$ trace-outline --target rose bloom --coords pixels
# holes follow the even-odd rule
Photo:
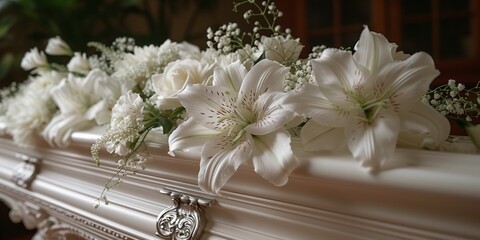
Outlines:
[[[171,109],[182,106],[178,99],[177,94],[185,89],[189,85],[198,84],[207,85],[209,80],[213,73],[213,64],[209,65],[209,64],[202,63],[196,60],[188,59],[179,60],[169,63],[162,74],[157,74],[152,76],[152,83],[155,92],[151,100],[161,109]]]

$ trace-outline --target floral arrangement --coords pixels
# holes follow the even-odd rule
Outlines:
[[[236,23],[229,23],[216,30],[207,29],[208,47],[205,51],[185,42],[178,43],[167,40],[159,46],[137,46],[132,38],[119,38],[109,46],[98,43],[89,43],[97,50],[97,55],[75,52],[59,37],[50,39],[44,53],[35,48],[26,53],[21,64],[22,68],[32,72],[25,83],[3,90],[0,108],[2,122],[6,123],[6,130],[20,146],[34,145],[35,135],[39,133],[53,146],[68,147],[73,132],[99,125],[106,126],[106,130],[91,148],[93,157],[100,166],[99,152],[103,149],[119,158],[117,172],[105,185],[96,205],[108,201],[105,192],[121,182],[124,176],[145,167],[149,157],[145,150],[145,139],[152,130],[159,130],[168,135],[169,153],[173,156],[189,153],[201,159],[197,182],[202,190],[217,194],[241,164],[252,164],[254,171],[276,186],[286,185],[289,174],[301,163],[290,144],[292,138],[301,138],[305,151],[339,151],[346,148],[366,169],[379,169],[393,154],[397,146],[416,148],[438,149],[450,134],[450,124],[445,116],[449,114],[466,115],[467,122],[479,116],[478,101],[478,86],[467,94],[477,94],[475,102],[458,97],[464,86],[450,82],[447,87],[429,91],[430,83],[440,74],[428,53],[420,52],[411,55],[397,51],[397,45],[388,41],[383,35],[371,31],[365,26],[353,50],[317,46],[305,59],[299,58],[303,47],[299,39],[294,38],[288,29],[283,30],[277,23],[282,14],[271,0],[260,2],[249,0],[236,3],[234,10],[243,5],[250,4],[251,8],[242,15],[253,27],[252,32],[242,32]],[[70,59],[66,65],[50,63],[46,55],[65,56]],[[450,102],[442,95],[446,92],[457,100]]]

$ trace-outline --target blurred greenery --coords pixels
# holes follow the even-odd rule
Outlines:
[[[72,49],[86,51],[86,42],[95,41],[109,44],[116,38],[122,36],[134,37],[138,45],[161,43],[169,37],[171,28],[168,17],[175,16],[175,12],[180,11],[189,2],[195,2],[198,11],[212,7],[216,0],[202,0],[198,1],[192,0],[0,0],[0,86],[7,86],[12,80],[21,81],[28,75],[20,69],[20,62],[25,52],[34,47],[44,48],[48,39],[58,35],[70,45]]]

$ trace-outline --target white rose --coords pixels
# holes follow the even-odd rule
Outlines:
[[[25,70],[30,70],[43,67],[48,67],[48,62],[46,56],[43,52],[39,52],[37,48],[35,47],[25,54],[21,62],[21,67]]]
[[[46,53],[52,55],[62,55],[71,56],[72,52],[72,51],[66,42],[65,42],[58,36],[54,37],[56,38],[50,38],[48,42],[47,46],[45,50]]]
[[[284,64],[293,62],[298,60],[300,54],[304,46],[300,43],[298,39],[287,39],[283,36],[267,37],[263,36],[261,40],[261,44],[260,48],[265,52],[265,58]]]
[[[182,106],[178,99],[177,94],[185,89],[186,86],[194,84],[206,84],[213,73],[213,65],[204,64],[196,60],[188,59],[179,60],[169,63],[165,68],[163,73],[152,76],[152,82],[155,93],[151,100],[161,109],[171,109]]]
[[[78,52],[75,52],[73,57],[71,59],[67,65],[68,70],[71,72],[86,74],[90,71],[90,65],[85,53],[82,54]]]

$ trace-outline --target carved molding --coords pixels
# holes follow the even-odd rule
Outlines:
[[[158,216],[156,225],[157,231],[156,235],[162,239],[181,240],[195,240],[200,238],[203,232],[203,230],[206,224],[206,219],[204,211],[204,208],[210,205],[214,201],[212,200],[198,197],[164,188],[159,191],[163,194],[170,196],[174,205],[162,211]]]
[[[43,240],[60,239],[77,240],[84,239],[72,226],[61,222],[61,221],[54,217],[50,217],[39,223],[37,233],[33,236],[32,240]]]
[[[23,222],[25,228],[30,230],[38,228],[45,219],[49,216],[44,212],[36,205],[29,202],[17,201],[12,205],[11,204],[11,209],[9,213],[10,220],[15,223]]]
[[[22,222],[27,230],[37,229],[37,232],[32,239],[33,240],[69,239],[67,240],[85,239],[80,232],[70,225],[63,223],[55,217],[50,216],[38,206],[28,201],[15,201],[14,199],[4,195],[0,195],[4,201],[10,208],[9,217],[12,222],[17,223]]]
[[[35,240],[46,239],[118,239],[127,240],[136,239],[135,237],[120,232],[95,221],[72,212],[46,201],[30,195],[28,191],[21,189],[16,189],[0,184],[0,199],[4,201],[11,210],[9,214],[11,221],[16,223],[23,222],[27,229],[33,229],[37,228],[38,230]]]

